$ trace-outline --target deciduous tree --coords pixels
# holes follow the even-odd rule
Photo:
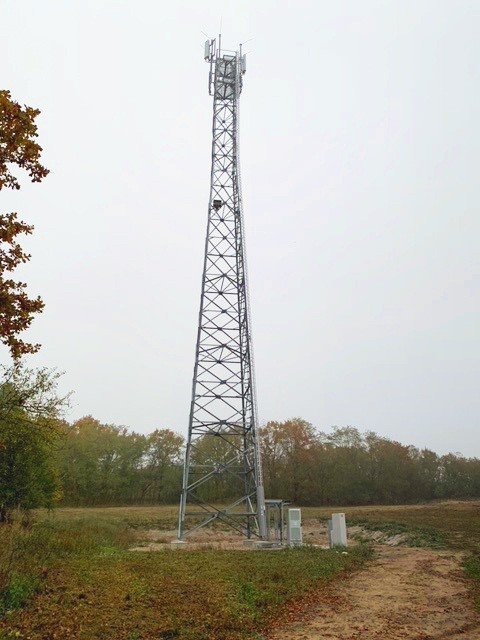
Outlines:
[[[3,371],[3,379],[0,385],[0,522],[5,522],[14,508],[26,510],[41,506],[51,507],[60,497],[60,487],[58,474],[55,462],[54,449],[62,433],[60,418],[61,411],[68,401],[68,397],[60,397],[57,392],[57,385],[60,374],[46,369],[34,370],[28,369],[18,363],[12,367]]]
[[[13,358],[18,360],[23,354],[37,352],[41,345],[24,342],[18,335],[29,327],[35,315],[43,310],[44,304],[40,297],[31,298],[27,295],[25,283],[13,279],[10,275],[19,264],[28,262],[31,256],[24,251],[18,241],[18,236],[32,234],[33,226],[19,220],[16,212],[0,214],[0,339],[8,348]],[[13,169],[17,167],[26,171],[32,182],[39,182],[50,172],[39,162],[42,149],[36,141],[37,135],[37,127],[35,120],[41,111],[27,106],[23,107],[12,99],[9,91],[0,90],[0,188],[20,189],[20,182]]]

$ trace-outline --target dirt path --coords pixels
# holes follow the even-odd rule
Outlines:
[[[480,640],[480,615],[475,612],[461,568],[461,556],[451,552],[402,547],[388,547],[376,546],[377,557],[367,569],[358,573],[333,590],[328,599],[318,603],[299,621],[289,623],[272,636],[272,640],[462,640]]]

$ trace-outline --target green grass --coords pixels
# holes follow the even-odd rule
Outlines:
[[[350,522],[359,526],[368,531],[380,531],[384,533],[389,537],[401,535],[406,545],[413,547],[426,547],[440,549],[445,547],[446,543],[443,535],[434,528],[426,526],[411,525],[389,520],[373,520],[358,518],[352,518]]]
[[[8,583],[3,590],[0,602],[0,614],[4,614],[9,610],[20,608],[39,590],[41,582],[40,577],[33,572],[23,572],[13,571],[9,579]]]
[[[4,600],[4,618],[0,625],[0,639],[16,638],[33,640],[50,637],[53,629],[57,638],[140,640],[175,638],[186,640],[252,639],[285,603],[296,599],[315,588],[321,588],[336,578],[361,566],[370,554],[369,549],[363,546],[345,553],[309,547],[277,551],[227,550],[140,552],[127,551],[133,540],[131,525],[162,526],[169,522],[170,511],[107,510],[60,511],[52,516],[43,516],[28,534],[31,555],[36,547],[44,549],[39,562],[35,561],[25,573],[36,581],[31,592],[20,590],[18,599]],[[35,598],[23,609],[16,609],[35,594]],[[42,566],[45,562],[50,568],[42,580]]]
[[[345,511],[349,524],[360,523],[384,530],[384,527],[404,526],[407,530],[434,534],[434,538],[438,538],[437,542],[442,543],[450,547],[480,553],[480,501],[450,501],[448,502],[402,506],[332,507],[327,509],[323,508],[308,507],[303,510],[304,518],[325,520],[334,511]]]
[[[126,548],[133,540],[132,534],[126,527],[122,528],[107,520],[101,521],[92,518],[62,519],[49,518],[41,520],[26,528],[16,524],[0,526],[0,616],[8,611],[23,606],[41,587],[44,580],[48,574],[49,568],[55,564],[77,556],[88,556],[93,553],[101,554],[110,549]]]
[[[94,520],[99,522],[144,529],[152,528],[165,529],[175,529],[178,521],[178,506],[163,505],[161,506],[128,506],[124,507],[60,508],[53,512],[39,511],[36,516],[41,520],[61,522],[84,521],[85,519]]]
[[[7,586],[2,593],[3,619],[0,623],[0,640],[38,640],[48,638],[71,638],[75,640],[158,640],[170,638],[185,640],[242,640],[260,638],[262,629],[287,605],[294,606],[314,590],[325,590],[329,583],[358,568],[368,559],[370,551],[363,545],[344,554],[311,547],[273,551],[213,550],[191,551],[166,549],[160,552],[129,552],[138,529],[173,529],[176,523],[177,507],[115,507],[88,509],[60,509],[52,514],[38,513],[37,523],[27,531],[17,531],[15,563]],[[334,511],[346,511],[348,524],[357,523],[368,529],[379,529],[390,535],[405,534],[410,544],[457,549],[466,552],[465,571],[480,595],[480,502],[450,502],[414,506],[336,508],[303,508],[304,522],[324,520]],[[0,527],[0,548],[6,548],[6,535]]]
[[[476,554],[473,554],[465,560],[464,567],[466,574],[472,582],[474,586],[476,608],[480,613],[480,555]]]

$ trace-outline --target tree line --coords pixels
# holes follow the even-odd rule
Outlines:
[[[4,372],[3,382],[0,386],[0,521],[8,519],[9,511],[19,508],[28,510],[37,507],[172,504],[179,500],[185,440],[183,436],[169,429],[157,429],[146,435],[87,416],[70,423],[60,417],[68,399],[57,395],[58,373],[45,370],[30,370],[18,364]],[[300,417],[280,422],[270,421],[260,429],[264,484],[267,497],[284,499],[300,505],[345,505],[410,503],[436,499],[480,497],[480,459],[463,457],[459,454],[438,455],[433,451],[399,443],[371,432],[362,433],[354,427],[334,427],[328,432],[322,432]],[[231,450],[221,438],[204,437],[198,444],[194,457],[199,456],[203,464],[221,463],[222,457],[231,455]],[[236,487],[230,476],[219,473],[215,482],[204,485],[202,498],[219,502],[235,495]]]
[[[437,499],[480,497],[480,459],[466,458],[458,454],[438,455],[434,451],[401,444],[371,432],[362,433],[354,427],[334,427],[327,433],[319,431],[306,421],[299,418],[278,422],[268,422],[261,430],[261,444],[264,482],[267,497],[284,499],[302,505],[328,505],[395,504]],[[65,426],[65,438],[58,450],[57,457],[62,487],[62,503],[69,505],[150,504],[178,502],[181,483],[184,438],[168,429],[158,429],[146,436],[115,425],[102,424],[90,416]],[[206,500],[220,501],[235,494],[235,486],[228,477],[220,474],[216,482],[204,488]],[[231,455],[230,449],[217,439],[206,436],[200,445],[204,450],[202,460],[221,461],[223,455]]]

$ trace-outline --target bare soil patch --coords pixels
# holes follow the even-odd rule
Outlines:
[[[132,551],[149,552],[156,551],[164,551],[174,549],[189,551],[200,550],[220,549],[225,550],[235,549],[244,550],[249,548],[245,546],[245,538],[231,531],[211,530],[207,528],[199,530],[190,536],[185,544],[176,544],[177,538],[177,529],[165,530],[157,529],[139,530],[136,535],[139,544],[129,549]]]
[[[464,577],[461,565],[463,555],[456,552],[398,546],[376,545],[376,559],[366,568],[333,588],[327,596],[319,595],[319,600],[299,619],[289,622],[270,636],[273,640],[480,640],[480,615],[475,611],[468,584]]]
[[[206,528],[194,532],[187,539],[186,543],[176,546],[177,530],[173,529],[166,530],[160,529],[140,529],[135,533],[139,544],[129,549],[133,551],[162,551],[173,548],[186,550],[217,549],[225,550],[236,549],[242,550],[256,548],[248,545],[246,538],[231,530],[210,529]],[[310,544],[327,548],[327,530],[325,525],[310,522],[303,527],[304,541]],[[359,527],[355,527],[352,531],[364,531]],[[366,536],[372,532],[365,532]],[[254,536],[251,541],[256,542]],[[380,531],[381,536],[385,537]]]
[[[174,548],[186,550],[217,549],[236,549],[243,550],[251,548],[244,537],[230,530],[226,531],[205,528],[194,532],[187,540],[185,544],[176,546],[177,530],[173,529],[166,530],[160,529],[139,529],[136,533],[137,544],[129,550],[133,551],[141,551],[145,552],[158,551]],[[368,530],[360,526],[352,526],[348,528],[349,545],[357,544],[357,538],[391,546],[402,544],[406,541],[406,536],[401,534],[391,536],[382,531]],[[328,549],[327,527],[322,523],[310,522],[305,523],[303,529],[304,543]]]

